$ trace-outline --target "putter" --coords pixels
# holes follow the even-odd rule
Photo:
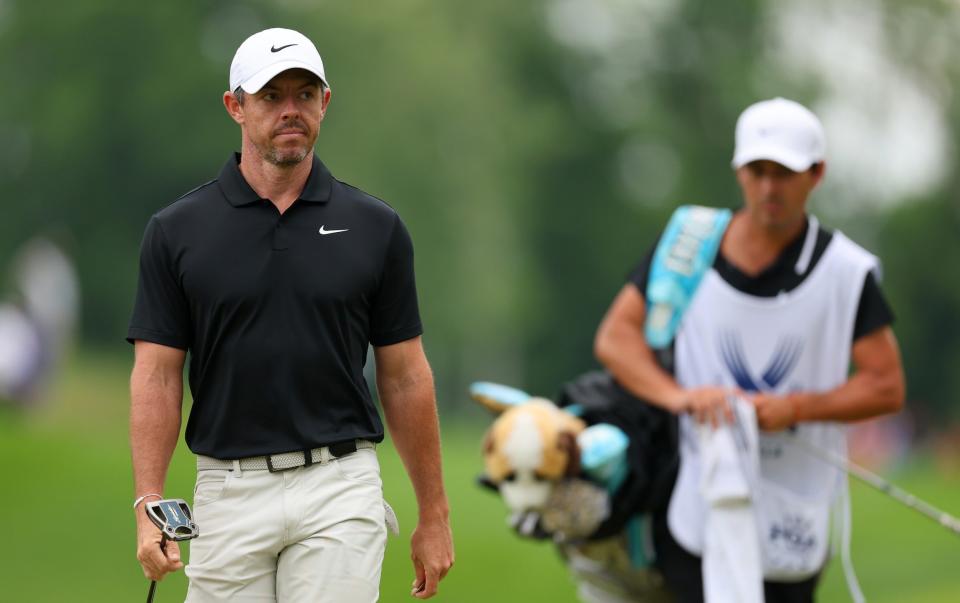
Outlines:
[[[165,499],[146,503],[144,507],[147,516],[162,533],[160,544],[161,551],[164,551],[167,540],[178,541],[183,541],[192,539],[200,535],[197,526],[192,519],[192,514],[188,504],[182,499]],[[147,599],[147,603],[152,603],[155,594],[157,582],[153,580],[150,585]]]

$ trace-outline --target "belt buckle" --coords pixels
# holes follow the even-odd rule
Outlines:
[[[356,439],[342,442],[338,442],[333,444],[328,445],[328,449],[332,457],[339,458],[353,453],[357,451]]]
[[[274,473],[282,472],[301,467],[308,467],[315,463],[312,458],[312,450],[302,450],[303,458],[303,464],[297,464],[283,468],[276,468],[271,461],[273,455],[265,455],[266,464],[269,472]]]
[[[271,473],[276,473],[281,472],[287,469],[279,469],[275,468],[271,461],[272,455],[265,455],[264,459],[265,458],[268,470]]]

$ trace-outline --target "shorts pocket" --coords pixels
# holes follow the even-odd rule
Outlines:
[[[229,470],[204,470],[198,472],[194,492],[194,506],[200,506],[215,502],[221,499],[229,484],[232,479],[233,472]]]
[[[381,486],[380,466],[375,451],[370,449],[362,449],[333,461],[340,476],[347,480]]]

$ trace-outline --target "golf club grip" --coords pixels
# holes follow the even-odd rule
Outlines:
[[[146,603],[152,603],[155,593],[157,584],[157,580],[152,580],[150,586]],[[165,553],[165,545],[167,541],[166,533],[161,535],[161,540],[159,544],[161,551]]]

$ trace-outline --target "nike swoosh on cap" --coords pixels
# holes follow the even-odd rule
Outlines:
[[[272,53],[275,53],[290,47],[298,45],[295,43],[290,43],[292,44],[283,45],[285,46],[276,47],[272,45],[270,49]]]

